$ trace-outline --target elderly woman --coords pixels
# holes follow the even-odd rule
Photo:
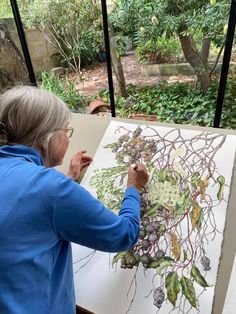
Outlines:
[[[119,215],[113,213],[75,181],[78,180],[80,170],[90,164],[91,158],[82,151],[77,153],[72,160],[67,176],[57,171],[53,167],[61,164],[69,144],[69,138],[74,130],[67,125],[70,114],[66,105],[58,98],[52,94],[34,87],[20,86],[7,91],[0,97],[0,253],[0,314],[51,314],[55,313],[70,314],[75,313],[75,300],[73,282],[72,257],[70,241],[94,249],[109,252],[115,252],[129,249],[135,244],[139,231],[140,199],[139,190],[146,184],[148,177],[145,167],[141,164],[128,170],[127,188],[125,192]]]

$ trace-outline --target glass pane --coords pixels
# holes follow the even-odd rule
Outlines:
[[[0,69],[0,88],[2,89],[15,84],[24,83],[29,83],[25,62],[22,51],[12,12],[10,4],[10,1],[5,0],[1,2],[0,13]]]
[[[148,1],[140,0],[118,1],[111,1],[109,17],[115,32],[117,53],[121,58],[126,81],[128,97],[124,98],[118,97],[116,102],[121,116],[148,115],[147,119],[157,119],[157,121],[194,124],[206,126],[212,126],[213,122],[218,91],[218,84],[229,14],[230,2],[225,0],[217,1],[168,1],[156,0]],[[233,72],[229,81],[229,87],[233,84]],[[223,124],[224,127],[232,127],[229,121]]]
[[[140,118],[175,123],[182,123],[212,126],[213,122],[218,91],[220,67],[222,62],[224,44],[230,4],[228,0],[175,1],[149,0],[106,0],[110,25],[111,47],[117,116]],[[23,1],[18,2],[34,69],[41,87],[52,91],[65,100],[73,112],[99,112],[107,109],[109,98],[105,48],[103,36],[101,2],[93,0],[85,1],[81,0]],[[28,85],[29,81],[19,40],[13,20],[9,1],[4,0],[0,10],[0,17],[6,17],[0,24],[1,31],[0,42],[0,64],[1,88],[10,84],[23,83]],[[222,127],[235,128],[234,64],[232,64],[228,81],[226,99],[222,119]],[[99,102],[94,103],[89,107],[92,100],[99,98]],[[232,55],[232,63],[235,57],[235,45]],[[110,114],[102,112],[99,114]]]
[[[224,103],[222,112],[221,121],[221,128],[223,128],[236,129],[236,82],[235,78],[236,70],[236,48],[235,43],[234,41],[229,69],[229,74],[226,87]]]

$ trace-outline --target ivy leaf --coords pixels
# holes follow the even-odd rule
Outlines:
[[[180,291],[180,284],[179,279],[177,273],[178,272],[170,272],[166,277],[165,284],[166,290],[167,288],[167,297],[168,299],[172,304],[175,307],[176,302],[178,295]]]
[[[196,293],[193,285],[190,279],[187,278],[183,276],[180,280],[180,282],[182,289],[183,294],[192,306],[197,309],[196,298]]]
[[[224,176],[219,176],[217,179],[218,187],[218,191],[217,196],[218,200],[220,200],[221,201],[223,197],[223,191],[225,184],[225,180]]]
[[[209,285],[201,274],[198,268],[194,265],[191,270],[191,273],[190,273],[193,278],[198,284],[204,288],[209,287],[211,286]]]
[[[197,221],[198,222],[202,212],[201,206],[200,208],[199,204],[195,203],[194,207],[191,213],[190,214],[191,221],[192,225],[192,227],[194,230],[197,225]]]
[[[177,239],[177,236],[175,234],[171,234],[172,251],[172,252],[178,262],[179,258],[180,260],[181,252],[181,247]]]

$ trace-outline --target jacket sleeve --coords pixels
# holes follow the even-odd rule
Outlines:
[[[64,176],[60,176],[59,180],[56,185],[57,189],[54,201],[53,212],[53,225],[60,239],[66,240],[72,242],[94,249],[107,252],[117,252],[126,250],[134,246],[137,240],[139,231],[140,209],[140,196],[138,190],[132,187],[126,189],[119,214],[117,215],[103,205],[100,201],[95,198],[85,189],[70,179]]]

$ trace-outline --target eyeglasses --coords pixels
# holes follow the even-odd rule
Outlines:
[[[69,127],[64,129],[62,129],[66,131],[68,138],[71,138],[73,134],[74,130],[74,128],[73,127]]]
[[[66,132],[69,139],[70,138],[71,138],[73,134],[74,130],[74,128],[73,127],[69,127],[67,128],[60,128],[53,130],[55,131],[62,130]]]

